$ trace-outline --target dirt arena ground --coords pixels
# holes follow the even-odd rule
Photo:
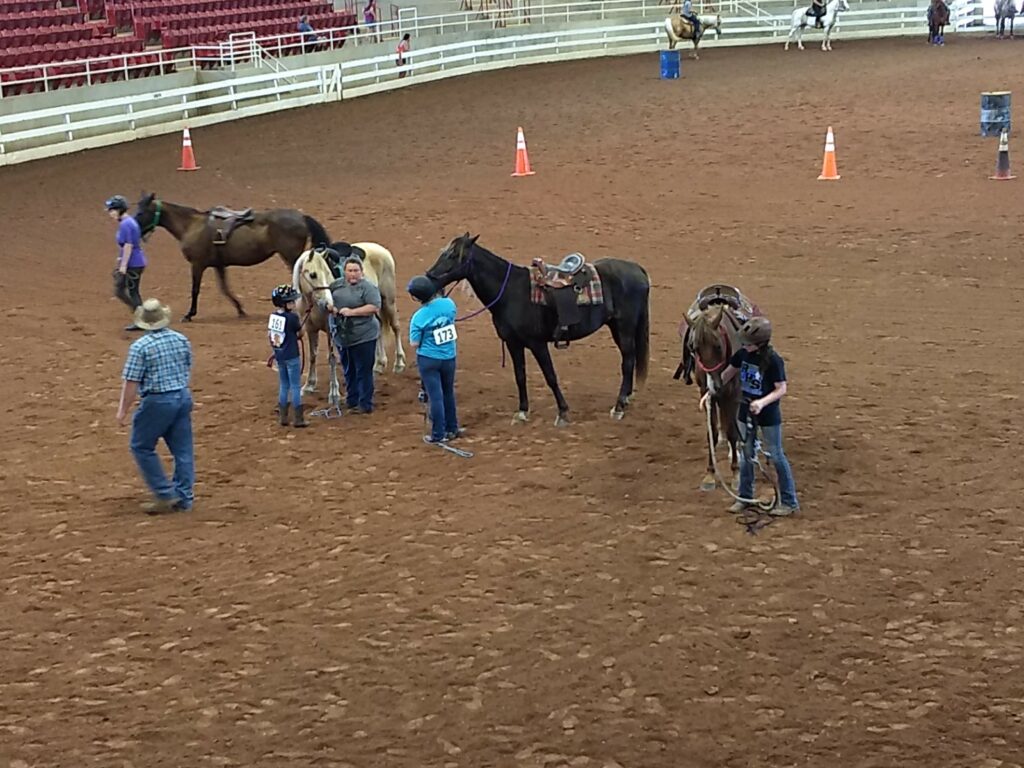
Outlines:
[[[1019,460],[1022,327],[1021,183],[990,182],[997,142],[977,137],[979,92],[1013,87],[1021,66],[1017,45],[954,37],[939,51],[920,39],[837,44],[833,55],[768,48],[710,50],[676,82],[659,81],[657,55],[508,70],[193,132],[201,172],[177,174],[178,135],[0,171],[0,210],[4,210],[0,556],[0,765],[7,767],[303,766],[687,768],[709,766],[1019,766],[1024,760],[1024,652]],[[460,329],[459,404],[477,457],[467,462],[423,446],[414,374],[381,378],[379,412],[282,432],[273,421],[277,376],[266,368],[265,296],[288,275],[279,260],[229,274],[251,316],[239,321],[209,274],[196,323],[182,327],[194,343],[198,496],[194,513],[153,520],[136,511],[144,492],[114,414],[127,338],[125,308],[107,297],[115,250],[103,198],[146,189],[193,206],[297,206],[318,217],[337,239],[382,241],[395,252],[402,284],[464,230],[516,262],[573,251],[639,260],[653,275],[652,375],[636,406],[620,424],[607,418],[617,385],[618,356],[606,332],[555,356],[576,422],[556,431],[553,401],[531,363],[532,422],[511,427],[516,389],[487,316]],[[804,513],[751,536],[725,512],[726,497],[697,491],[705,461],[696,392],[674,380],[680,314],[703,284],[735,282],[773,318],[791,381],[783,412]],[[188,270],[172,238],[163,230],[151,239],[144,293],[165,298],[178,316],[187,308]],[[816,182],[827,125],[836,127],[841,183]],[[525,127],[536,177],[509,179],[517,124]],[[464,310],[480,304],[456,292]]]

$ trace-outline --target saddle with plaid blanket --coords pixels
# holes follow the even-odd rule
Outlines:
[[[602,281],[596,267],[588,263],[581,253],[568,254],[558,265],[548,265],[540,257],[533,260],[531,270],[531,301],[536,304],[554,306],[559,317],[553,341],[557,350],[569,347],[567,336],[570,327],[581,322],[582,316],[579,307],[604,304]]]

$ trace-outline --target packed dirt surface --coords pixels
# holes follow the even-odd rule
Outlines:
[[[943,50],[909,39],[855,43],[838,39],[831,55],[779,46],[707,50],[679,81],[660,81],[656,54],[498,72],[192,131],[200,171],[178,174],[177,135],[2,170],[0,765],[16,767],[365,766],[423,767],[1020,766],[1024,754],[1020,453],[1024,278],[1020,267],[1020,182],[995,182],[996,141],[978,136],[979,92],[1012,88],[1021,65],[1014,43],[950,36]],[[393,249],[402,287],[456,234],[479,232],[481,244],[521,264],[580,250],[590,257],[623,256],[647,267],[654,281],[650,380],[622,422],[607,414],[618,388],[618,355],[606,330],[555,355],[574,423],[554,428],[554,402],[532,361],[530,365],[531,422],[512,427],[516,386],[486,314],[460,327],[458,405],[476,458],[464,460],[423,444],[415,370],[378,379],[379,408],[372,416],[315,421],[305,432],[275,425],[276,374],[266,367],[269,291],[290,276],[279,259],[228,273],[250,315],[240,320],[208,272],[197,317],[187,326],[177,321],[188,305],[189,273],[174,240],[161,229],[148,242],[143,292],[170,303],[176,326],[193,344],[197,469],[197,508],[188,514],[151,519],[137,509],[146,496],[128,450],[128,432],[115,424],[127,310],[109,297],[115,233],[102,202],[118,192],[135,199],[140,190],[198,207],[299,207],[324,222],[335,239],[378,241]],[[730,500],[698,489],[706,465],[702,416],[695,389],[675,380],[681,314],[704,284],[735,283],[773,319],[791,393],[782,403],[802,512],[752,535],[724,511]],[[835,130],[841,182],[817,182],[826,128]],[[536,176],[510,179],[517,126],[524,127]],[[455,291],[462,312],[481,307]],[[414,307],[400,296],[404,324]]]

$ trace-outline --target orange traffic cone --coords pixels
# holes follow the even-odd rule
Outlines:
[[[832,127],[829,126],[827,132],[822,171],[818,178],[820,180],[839,180],[840,176],[838,173],[835,152],[835,141]]]
[[[534,175],[535,172],[531,170],[523,128],[519,126],[517,136],[516,154],[515,161],[515,171],[511,176],[516,177]]]
[[[1005,129],[1000,135],[995,176],[990,176],[990,179],[997,180],[1010,180],[1016,178],[1010,171],[1008,140],[1008,135]]]
[[[185,127],[183,133],[182,155],[181,166],[177,169],[180,171],[192,171],[199,170],[199,166],[196,165],[189,128]]]

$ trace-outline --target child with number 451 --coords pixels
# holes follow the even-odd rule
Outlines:
[[[274,289],[271,296],[272,302],[277,309],[268,318],[268,336],[279,371],[279,422],[281,426],[289,426],[289,394],[295,413],[294,426],[300,428],[307,426],[301,401],[301,361],[299,343],[303,335],[301,322],[294,310],[299,294],[291,285],[281,284]]]

